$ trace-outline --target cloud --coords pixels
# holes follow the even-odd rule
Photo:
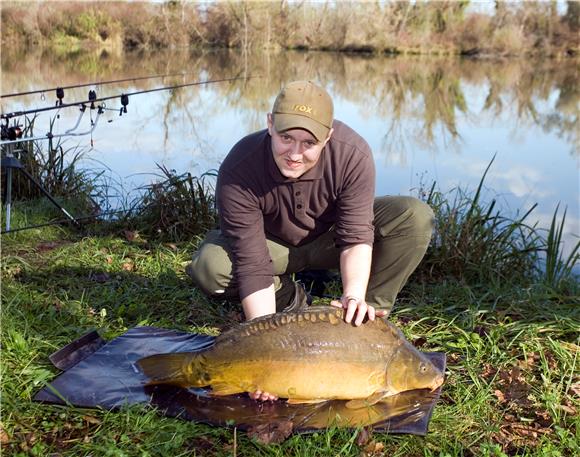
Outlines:
[[[546,182],[545,177],[538,169],[523,165],[516,165],[509,169],[499,170],[497,163],[494,163],[488,173],[486,180],[487,186],[493,188],[500,193],[507,190],[518,198],[534,197],[535,198],[544,198],[554,194]],[[481,162],[465,163],[463,167],[463,172],[470,176],[477,178],[481,178],[488,163]]]

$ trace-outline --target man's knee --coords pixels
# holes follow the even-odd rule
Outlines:
[[[232,264],[227,253],[222,247],[217,245],[204,243],[194,255],[191,263],[187,265],[186,270],[187,274],[191,277],[195,284],[206,294],[212,296],[219,296],[223,294],[231,281],[232,271]]]
[[[415,197],[405,196],[386,197],[376,197],[374,206],[375,214],[375,229],[380,235],[384,236],[396,232],[400,232],[410,236],[427,237],[431,237],[434,221],[434,213],[430,206]]]

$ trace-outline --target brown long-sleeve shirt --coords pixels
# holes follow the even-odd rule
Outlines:
[[[241,300],[256,291],[269,287],[273,282],[273,273],[265,237],[273,237],[294,246],[309,243],[335,225],[336,243],[339,249],[358,244],[373,244],[373,206],[375,190],[375,168],[370,148],[364,139],[344,123],[335,120],[333,124],[334,131],[315,166],[297,179],[287,178],[280,173],[273,158],[270,135],[264,130],[248,135],[237,143],[228,154],[219,170],[216,194],[222,233],[228,238],[233,258],[235,276],[238,282]]]

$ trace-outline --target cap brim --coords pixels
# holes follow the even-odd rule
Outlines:
[[[330,130],[331,129],[310,118],[305,116],[292,114],[276,113],[274,115],[274,127],[277,132],[283,132],[292,129],[303,129],[309,131],[320,142],[325,141]]]

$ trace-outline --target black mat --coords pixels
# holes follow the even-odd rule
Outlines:
[[[346,409],[344,401],[335,400],[314,404],[289,405],[283,400],[262,403],[251,400],[246,394],[223,397],[210,397],[205,389],[186,389],[170,386],[143,387],[146,379],[134,363],[139,359],[153,354],[171,352],[200,351],[213,345],[214,337],[151,327],[136,327],[106,344],[95,331],[83,336],[51,356],[51,360],[58,368],[66,370],[36,395],[34,399],[41,402],[113,409],[129,404],[148,403],[159,408],[161,414],[219,426],[235,426],[243,430],[278,422],[290,422],[294,432],[307,432],[335,425],[346,427],[373,425],[374,429],[396,433],[426,434],[433,409],[440,393],[440,388],[433,393],[423,390],[406,392],[386,399],[375,405],[357,410]],[[446,358],[444,353],[425,353],[435,364],[444,371]]]

